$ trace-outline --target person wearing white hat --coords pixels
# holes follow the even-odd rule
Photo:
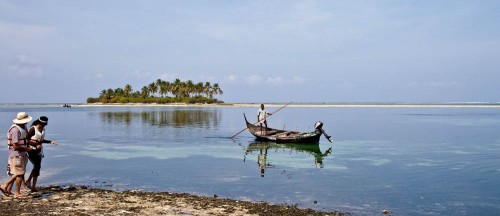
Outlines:
[[[24,179],[24,175],[26,170],[27,159],[28,157],[26,152],[32,151],[31,150],[26,139],[27,135],[26,124],[32,120],[32,117],[28,115],[24,112],[19,112],[13,122],[14,123],[9,130],[7,135],[9,148],[9,163],[11,166],[12,177],[7,180],[3,185],[0,185],[0,191],[5,195],[9,196],[10,192],[7,190],[11,184],[15,181],[16,183],[16,188],[14,198],[22,198],[20,191],[21,185]]]

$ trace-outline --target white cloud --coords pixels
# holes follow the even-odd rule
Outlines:
[[[263,78],[261,76],[257,75],[251,75],[253,76],[249,76],[244,78],[245,82],[251,85],[257,85],[262,82]]]
[[[195,82],[215,82],[219,81],[217,79],[217,77],[213,76],[201,75],[199,78],[199,80],[192,80]]]
[[[29,55],[25,54],[17,54],[7,63],[5,71],[6,71],[8,75],[23,76],[36,76],[38,77],[43,75],[43,67],[41,63],[40,63],[36,60],[32,59]]]
[[[269,77],[266,79],[267,83],[271,84],[280,85],[293,84],[297,84],[306,82],[306,79],[302,77],[298,76],[294,76],[290,78],[279,76],[275,76],[273,77]]]
[[[277,77],[268,77],[266,81],[267,81],[267,83],[278,85],[282,84],[285,80],[284,78],[280,76],[275,76]]]
[[[19,40],[24,42],[29,41],[36,40],[42,38],[51,38],[56,35],[53,27],[48,26],[34,25],[27,25],[10,23],[0,22],[0,38],[5,39],[11,39],[5,41],[11,41],[14,39]]]
[[[229,82],[237,82],[238,80],[238,76],[236,75],[230,75],[226,77],[225,80]]]
[[[86,76],[84,79],[87,80],[95,81],[98,80],[102,80],[103,78],[104,77],[102,73],[98,73],[98,74]]]
[[[176,79],[178,78],[182,80],[183,79],[176,74],[162,73],[164,74],[160,74],[159,79],[161,79],[165,81],[172,82]]]
[[[151,72],[143,72],[137,69],[138,70],[134,71],[134,75],[139,78],[149,78],[151,74],[149,73]]]
[[[292,82],[297,83],[303,83],[307,81],[308,80],[304,78],[299,76],[295,76],[292,78]]]
[[[268,85],[266,84],[280,85],[297,84],[306,82],[307,81],[305,78],[298,76],[289,77],[277,76],[273,76],[265,77],[258,75],[252,75],[250,76],[242,77],[242,78],[247,85]],[[233,83],[238,83],[240,79],[241,78],[236,75],[230,75],[225,78],[225,81]]]
[[[181,81],[185,81],[190,80],[194,82],[194,83],[203,82],[203,83],[208,82],[217,82],[219,81],[216,76],[206,75],[197,75],[181,74],[183,75],[176,74],[162,73],[164,74],[160,74],[159,79],[163,80],[164,81],[172,82],[176,80],[174,79],[180,79]],[[156,77],[155,80],[156,82]]]
[[[29,52],[31,57],[36,59],[42,62],[46,62],[52,59],[57,59],[56,61],[61,60],[60,55],[67,53],[63,52],[68,48],[65,44],[67,42],[65,38],[61,37],[53,26],[30,24],[9,23],[0,21],[0,47],[4,55],[3,58],[7,55],[13,55],[17,53],[22,53]],[[0,13],[2,13],[1,9]]]

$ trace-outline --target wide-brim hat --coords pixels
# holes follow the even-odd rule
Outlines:
[[[28,115],[24,112],[19,112],[17,115],[16,119],[13,120],[13,123],[18,124],[25,124],[31,121],[32,119],[32,117]]]

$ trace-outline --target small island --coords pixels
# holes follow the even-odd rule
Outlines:
[[[156,103],[160,104],[179,103],[185,103],[189,104],[198,103],[204,103],[208,104],[219,103],[223,103],[223,101],[218,100],[213,96],[224,94],[218,83],[211,84],[210,82],[201,82],[195,83],[191,80],[185,81],[181,81],[180,79],[176,79],[172,82],[157,79],[156,82],[153,82],[146,86],[143,86],[140,91],[134,91],[133,87],[129,84],[127,84],[122,88],[110,89],[105,89],[100,92],[99,96],[95,98],[91,97],[87,98],[87,103]]]

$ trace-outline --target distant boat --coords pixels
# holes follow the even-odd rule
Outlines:
[[[322,128],[323,124],[320,120],[315,125],[315,131],[309,132],[303,132],[282,130],[270,128],[262,127],[262,132],[260,126],[249,123],[244,113],[244,118],[246,122],[247,128],[251,134],[255,136],[257,140],[262,141],[269,141],[279,143],[294,143],[311,144],[315,144],[319,143],[320,138],[322,134],[327,138],[329,142],[332,142],[331,136],[327,135]]]
[[[71,108],[71,105],[69,104],[65,104],[61,107],[66,108]]]

